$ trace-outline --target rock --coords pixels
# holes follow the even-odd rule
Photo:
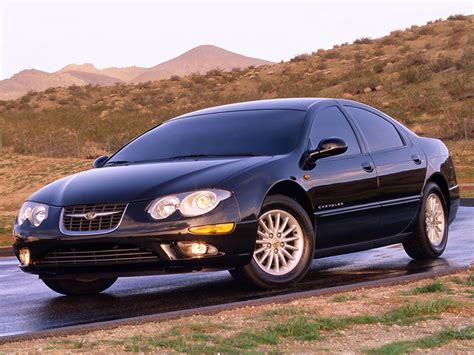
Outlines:
[[[376,91],[381,91],[383,88],[383,86],[381,85],[377,85],[375,88]]]
[[[348,99],[352,99],[353,97],[353,95],[349,93],[344,93],[342,96],[343,98]]]
[[[369,87],[365,87],[367,88],[364,88],[363,92],[364,90],[364,93],[368,93],[372,92],[372,89]]]
[[[102,111],[99,117],[101,118],[105,118],[109,113],[109,111],[107,110],[103,110],[105,111]]]
[[[390,103],[385,101],[383,103],[382,101],[382,106],[385,107],[391,106],[390,105]]]

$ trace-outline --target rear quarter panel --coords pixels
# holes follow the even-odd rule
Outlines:
[[[453,221],[456,215],[460,201],[460,192],[456,176],[454,165],[448,149],[444,143],[438,139],[417,137],[420,146],[425,153],[427,160],[427,164],[426,181],[433,180],[438,176],[441,176],[446,183],[445,189],[447,189],[444,194],[448,197],[446,203],[448,204],[449,214],[449,222]]]

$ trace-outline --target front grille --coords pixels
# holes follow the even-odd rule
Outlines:
[[[120,203],[116,204],[97,204],[67,206],[63,208],[62,222],[63,231],[81,234],[95,233],[104,233],[109,232],[117,228],[119,225],[127,205],[124,203]]]
[[[144,248],[126,246],[109,246],[102,249],[93,250],[82,248],[64,248],[53,250],[41,259],[34,263],[38,265],[81,265],[116,264],[138,263],[158,261],[159,257],[149,250]]]

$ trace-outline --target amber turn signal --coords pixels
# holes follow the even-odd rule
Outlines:
[[[212,235],[227,234],[233,231],[235,227],[235,223],[223,223],[225,224],[203,225],[205,226],[191,227],[187,230],[192,234],[199,235]]]

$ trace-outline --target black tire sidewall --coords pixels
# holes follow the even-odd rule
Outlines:
[[[304,240],[303,254],[298,265],[286,275],[271,275],[262,270],[253,259],[253,255],[251,261],[248,265],[244,266],[244,271],[254,284],[261,287],[276,287],[292,283],[301,279],[307,272],[311,266],[314,254],[314,234],[311,222],[306,212],[295,200],[283,195],[270,195],[265,200],[260,215],[262,215],[268,211],[278,209],[283,210],[291,214],[298,222],[303,232]]]
[[[427,249],[436,257],[441,255],[444,251],[446,247],[448,239],[448,228],[449,230],[448,221],[448,215],[447,206],[442,192],[438,186],[434,183],[430,182],[425,188],[422,204],[420,211],[418,227],[418,234],[421,238]],[[441,203],[443,209],[445,221],[445,226],[444,230],[443,239],[440,245],[436,246],[431,243],[426,232],[425,212],[426,206],[426,202],[429,196],[434,193],[437,195]]]
[[[107,279],[98,279],[91,281],[82,281],[74,279],[44,279],[42,280],[49,288],[58,293],[66,295],[90,295],[97,294],[107,289],[113,285],[118,278],[109,278]]]

